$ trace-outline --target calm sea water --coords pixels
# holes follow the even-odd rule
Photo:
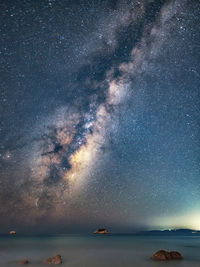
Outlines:
[[[121,235],[58,235],[60,236],[42,237],[22,237],[18,236],[14,237],[13,236],[0,238],[0,267],[9,266],[7,267],[18,266],[16,262],[21,259],[27,258],[31,262],[28,266],[46,266],[41,262],[47,258],[61,253],[63,260],[62,266],[71,267],[126,267],[156,267],[165,266],[169,267],[173,266],[182,267],[188,267],[192,266],[196,267],[200,267],[200,237],[196,236],[176,236],[171,237],[161,236],[147,236]],[[151,255],[159,249],[174,250],[180,251],[184,255],[184,260],[180,261],[164,262],[154,262],[150,259]]]

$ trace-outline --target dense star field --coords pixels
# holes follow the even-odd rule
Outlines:
[[[200,96],[200,2],[195,0],[117,0],[64,0],[1,0],[0,5],[0,194],[0,233],[4,232],[11,228],[24,232],[73,232],[92,231],[99,227],[107,227],[110,231],[130,232],[136,229],[158,229],[178,227],[188,227],[200,229]]]

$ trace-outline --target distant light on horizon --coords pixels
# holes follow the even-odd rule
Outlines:
[[[194,214],[187,214],[178,216],[166,217],[162,217],[156,218],[154,222],[153,221],[154,226],[160,229],[170,229],[168,230],[177,229],[185,229],[200,230],[200,214],[196,214],[196,213]]]

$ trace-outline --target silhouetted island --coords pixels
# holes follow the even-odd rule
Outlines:
[[[196,230],[188,229],[169,229],[167,230],[159,230],[143,231],[137,232],[136,235],[168,235],[166,236],[171,235],[186,235],[184,236],[191,235],[200,235],[200,231]]]
[[[108,234],[109,233],[107,229],[99,229],[95,231],[94,234]]]

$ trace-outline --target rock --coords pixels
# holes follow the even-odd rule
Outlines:
[[[151,257],[151,259],[156,260],[167,260],[171,258],[170,253],[166,251],[162,250],[158,251]]]
[[[151,258],[153,260],[158,260],[162,261],[171,260],[181,259],[183,258],[181,254],[179,252],[175,251],[173,251],[169,252],[164,250],[159,250],[161,251],[157,251]]]
[[[61,255],[59,255],[59,254],[51,258],[46,259],[44,263],[49,264],[56,264],[54,265],[58,264],[62,264],[62,260]]]
[[[13,230],[11,231],[10,232],[11,235],[16,235],[16,231]]]
[[[26,259],[18,261],[18,264],[21,265],[28,264],[30,262]]]
[[[170,254],[171,258],[174,259],[183,259],[182,255],[178,252],[176,251],[171,251]]]
[[[109,233],[107,229],[99,229],[95,231],[94,234],[108,234]]]

